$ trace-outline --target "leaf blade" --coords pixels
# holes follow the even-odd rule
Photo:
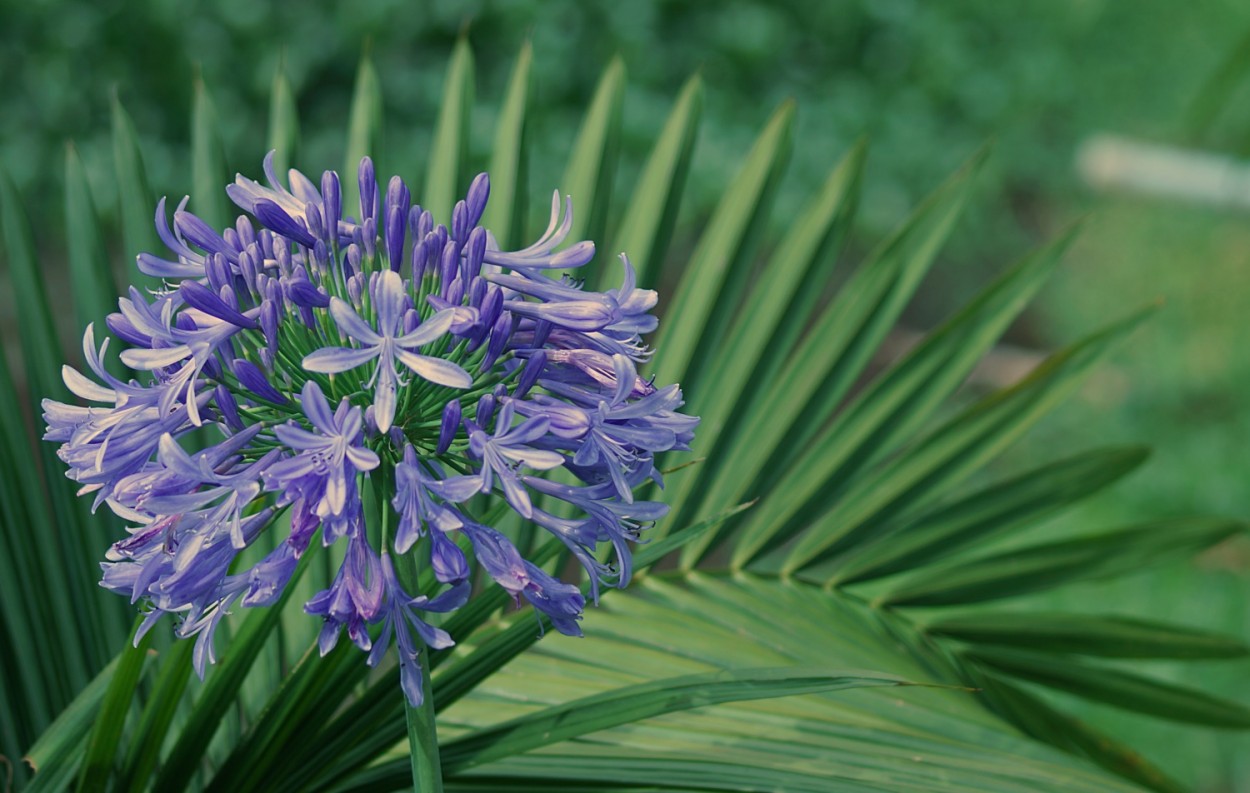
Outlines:
[[[880,602],[893,606],[946,606],[1007,598],[1051,588],[1061,582],[1099,579],[1134,571],[1162,559],[1195,552],[1246,531],[1247,525],[1237,521],[1212,518],[1183,518],[1157,521],[1143,525],[1070,539],[1048,542],[923,571],[906,579],[881,596]]]
[[[280,174],[291,168],[298,154],[300,136],[297,104],[294,92],[284,68],[284,64],[281,59],[275,69],[270,91],[267,146],[269,150],[274,152],[274,165],[276,172]]]
[[[1053,688],[1128,710],[1171,720],[1216,727],[1250,730],[1250,707],[1213,697],[1204,692],[1122,671],[1099,667],[1069,659],[1063,663],[1055,663],[1054,659],[1025,652],[980,648],[968,656],[1002,672]]]
[[[794,103],[787,101],[776,110],[757,139],[737,175],[714,212],[680,280],[655,343],[656,352],[650,368],[670,379],[680,378],[686,390],[693,391],[697,384],[699,362],[697,356],[704,340],[718,338],[731,316],[747,280],[743,275],[748,267],[776,186],[788,158],[794,117]]]
[[[826,692],[858,687],[911,685],[897,676],[865,672],[837,671],[809,668],[782,667],[775,668],[728,670],[665,679],[636,685],[572,701],[452,740],[443,747],[444,762],[451,773],[477,765],[591,733],[677,711],[725,703]]]
[[[218,114],[202,76],[197,76],[194,82],[191,129],[192,187],[191,210],[212,228],[221,230],[226,224],[227,220],[224,188],[227,182],[227,167]]]
[[[926,626],[927,633],[953,638],[970,644],[1025,648],[1040,652],[1066,653],[1114,658],[1227,659],[1250,656],[1250,648],[1238,639],[1182,626],[1122,616],[1103,616],[1049,612],[1017,612],[1008,614],[989,613],[964,615],[942,619]]]
[[[358,180],[354,178],[362,159],[367,156],[377,159],[381,154],[382,110],[381,88],[377,73],[367,50],[362,56],[358,68],[349,111],[344,168],[342,180],[343,211],[345,215],[359,215],[360,193]]]
[[[562,192],[572,197],[575,209],[569,239],[575,241],[588,239],[599,242],[604,238],[619,145],[620,130],[626,75],[624,61],[617,55],[612,60],[600,78],[581,126],[576,136],[559,187]]]
[[[532,64],[532,44],[528,39],[522,46],[513,69],[497,123],[490,163],[491,197],[484,214],[483,226],[492,230],[502,249],[511,250],[520,247],[524,230],[527,173],[529,110],[532,88],[530,73]]]
[[[1097,492],[1137,469],[1150,456],[1147,447],[1123,447],[1087,452],[1039,467],[936,508],[893,532],[886,531],[874,542],[852,552],[828,580],[835,585],[847,585],[898,573],[920,563],[929,564],[958,552],[975,542],[1033,523]]]
[[[637,273],[638,282],[645,285],[651,283],[653,275],[663,263],[681,203],[700,124],[704,91],[701,77],[695,74],[683,87],[644,166],[608,254],[628,253]],[[605,267],[602,284],[610,281]]]
[[[421,204],[437,218],[449,219],[467,172],[468,140],[474,91],[474,68],[472,52],[465,37],[461,37],[454,47],[444,83],[443,93],[428,160],[429,167]]]
[[[1006,448],[1078,387],[1084,377],[1154,310],[1150,306],[1047,358],[1038,368],[1018,384],[983,399],[924,438],[903,455],[857,483],[856,490],[815,519],[817,529],[807,532],[789,553],[784,566],[790,573],[825,559],[862,541],[884,516],[915,512],[941,495],[941,491]],[[800,494],[819,493],[824,481],[823,471],[797,466],[791,473],[791,482],[804,484]],[[798,500],[792,504],[775,502],[783,514],[796,512],[795,505],[807,502]]]

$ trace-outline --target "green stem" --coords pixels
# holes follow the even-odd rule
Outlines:
[[[412,767],[413,789],[416,793],[443,793],[442,774],[429,669],[429,651],[422,643],[416,660],[422,675],[421,689],[424,694],[423,703],[414,709],[405,699],[405,709]],[[368,491],[379,510],[374,517],[380,527],[380,546],[382,554],[390,554],[394,519],[390,504],[381,494],[388,494],[394,490],[394,460],[384,458],[376,474],[376,484]],[[420,578],[417,571],[413,551],[395,558],[396,572],[405,588],[413,587],[408,591],[421,591]]]
[[[405,703],[414,793],[443,793],[443,782],[434,711],[433,692],[430,678],[428,648],[421,646],[418,657],[422,679],[422,689],[425,695],[422,704],[415,708]]]

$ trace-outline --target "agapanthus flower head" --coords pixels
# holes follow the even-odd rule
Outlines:
[[[360,206],[343,207],[338,175],[327,171],[317,183],[294,169],[283,186],[269,156],[264,163],[267,186],[239,176],[226,193],[247,213],[217,232],[179,203],[170,223],[164,199],[157,207],[155,226],[170,254],[141,253],[138,268],[165,285],[147,295],[132,287],[106,321],[134,378],[114,378],[102,364],[109,343],[88,326],[83,345],[89,376],[65,366],[65,384],[90,407],[45,400],[46,440],[58,442],[70,478],[132,525],[106,555],[102,585],[147,605],[144,632],[165,613],[177,614],[179,636],[196,636],[195,666],[201,675],[214,659],[213,632],[232,606],[264,607],[278,600],[313,541],[347,544],[335,580],[304,606],[323,621],[321,652],[331,649],[343,631],[378,664],[395,639],[404,691],[414,705],[421,700],[419,650],[450,647],[454,639],[419,615],[452,611],[467,601],[473,560],[519,603],[530,602],[561,633],[581,636],[582,591],[527,560],[502,531],[484,522],[493,500],[548,531],[584,565],[595,598],[603,585],[623,586],[630,578],[630,544],[667,511],[662,503],[634,500],[635,487],[661,479],[653,460],[662,452],[687,449],[698,419],[682,415],[678,386],[658,387],[636,371],[649,352],[640,335],[655,329],[656,293],[640,288],[624,254],[621,288],[596,293],[551,271],[581,268],[595,257],[592,242],[566,244],[573,206],[553,196],[551,223],[539,241],[519,251],[503,251],[480,222],[490,191],[486,174],[477,177],[445,226],[414,202],[403,180],[394,176],[381,191],[368,157],[359,167]],[[249,568],[237,559],[264,534],[283,530],[270,552]],[[384,533],[366,526],[366,516],[393,509]],[[432,576],[400,575],[394,560],[410,553],[409,570],[431,570]]]

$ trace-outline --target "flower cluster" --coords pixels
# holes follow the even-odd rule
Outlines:
[[[274,173],[271,156],[265,163],[268,187],[241,176],[226,191],[247,214],[219,233],[179,204],[170,226],[163,199],[156,211],[157,231],[173,256],[139,255],[138,267],[165,285],[147,296],[133,287],[106,322],[134,379],[116,378],[104,365],[109,338],[99,344],[90,325],[84,335],[85,363],[95,379],[65,366],[64,382],[91,407],[45,400],[46,440],[57,442],[70,479],[133,526],[108,552],[102,585],[148,605],[140,635],[166,613],[178,614],[177,635],[197,638],[194,663],[200,675],[214,659],[213,632],[232,607],[268,606],[280,597],[310,544],[342,545],[337,576],[304,607],[324,621],[319,646],[327,653],[343,630],[377,665],[394,639],[405,693],[414,706],[422,700],[418,650],[451,646],[452,638],[421,615],[455,610],[469,598],[472,559],[519,603],[526,599],[563,634],[580,635],[583,592],[530,562],[494,523],[508,510],[553,534],[586,569],[594,598],[602,585],[624,586],[630,577],[630,542],[666,512],[663,503],[635,500],[634,489],[649,480],[662,484],[652,459],[659,452],[687,449],[698,419],[678,413],[683,400],[678,386],[657,387],[636,371],[649,353],[641,337],[655,328],[656,293],[638,287],[625,255],[621,287],[597,293],[554,271],[580,268],[595,255],[590,241],[562,247],[571,226],[571,206],[554,197],[550,227],[536,243],[506,252],[480,223],[490,189],[485,173],[477,177],[445,227],[412,201],[407,185],[394,176],[381,194],[369,158],[359,165],[359,212],[343,207],[338,176],[326,171],[318,185],[294,169],[284,187]]]

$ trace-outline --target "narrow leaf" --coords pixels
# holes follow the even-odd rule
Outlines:
[[[134,264],[135,257],[142,252],[161,252],[163,248],[156,234],[153,218],[156,205],[142,158],[141,147],[132,121],[114,91],[111,107],[113,146],[122,229],[123,245],[127,266],[125,272],[128,278],[139,287],[156,287],[160,285],[159,280],[141,273]]]
[[[429,168],[420,204],[437,218],[449,219],[460,192],[467,186],[467,164],[471,114],[474,97],[474,64],[472,52],[465,37],[461,37],[456,43],[448,69],[428,160]]]
[[[491,194],[482,225],[492,231],[503,250],[512,250],[521,246],[526,211],[527,137],[531,83],[532,44],[527,40],[522,46],[512,73],[502,107],[497,121],[490,162]]]
[[[192,188],[191,211],[215,229],[223,228],[226,223],[226,209],[224,188],[228,180],[224,149],[218,115],[202,76],[197,76],[194,83],[194,96],[191,126]]]
[[[1250,648],[1237,639],[1181,626],[1123,616],[1103,616],[1042,612],[1014,612],[974,614],[944,619],[926,626],[927,633],[954,638],[971,644],[1026,648],[1034,651],[1125,658],[1155,658],[1200,659],[1239,658],[1250,655]]]
[[[1038,521],[1108,486],[1139,467],[1150,455],[1146,447],[1123,447],[1088,452],[1034,469],[935,509],[894,531],[882,531],[880,537],[851,554],[830,580],[833,584],[842,585],[878,578],[922,565],[929,565],[986,539]]]
[[[746,276],[754,250],[766,221],[774,192],[788,158],[794,114],[794,102],[787,101],[780,106],[756,141],[737,176],[728,188],[703,233],[670,303],[655,343],[656,352],[652,368],[667,380],[679,379],[688,390],[694,389],[701,364],[698,354],[705,345],[716,344],[725,331],[749,280]]]
[[[627,253],[636,270],[639,284],[650,285],[663,264],[684,192],[699,127],[703,98],[703,80],[696,74],[686,82],[644,166],[611,247],[603,253],[614,256],[621,252]],[[611,284],[606,267],[602,284]]]
[[[1167,558],[1190,555],[1247,530],[1246,524],[1237,521],[1211,518],[1179,518],[1165,520],[1134,527],[1015,549],[969,561],[926,569],[907,578],[880,599],[884,603],[895,606],[940,606],[996,600],[1049,589],[1071,581],[1101,579],[1136,571]]]
[[[186,723],[182,725],[179,736],[154,784],[155,790],[181,790],[186,788],[221,721],[231,707],[247,674],[279,620],[281,610],[289,599],[293,586],[316,554],[317,544],[315,539],[301,559],[281,597],[274,605],[253,611],[247,615],[238,631],[232,638],[228,654],[213,668],[201,690],[195,706]]]
[[[798,484],[807,489],[815,479],[824,477],[822,486],[809,493],[807,500],[795,502],[787,515],[758,519],[746,530],[739,559],[747,558],[747,548],[769,549],[807,524],[809,518],[827,507],[846,489],[853,486],[858,473],[890,454],[928,420],[945,402],[1046,281],[1074,236],[1070,233],[1015,265],[878,379],[821,430],[820,423],[834,405],[825,399],[817,406],[808,405],[781,443],[781,448],[799,448],[807,452],[792,464],[793,470],[771,472],[759,486],[774,485],[786,489]]]
[[[40,443],[36,453],[46,487],[40,485],[37,472],[26,465],[19,477],[23,480],[22,497],[26,504],[27,518],[40,527],[41,563],[48,574],[48,587],[63,604],[66,599],[78,605],[57,614],[76,613],[75,608],[84,608],[92,617],[77,625],[71,620],[54,618],[53,627],[66,647],[84,646],[84,652],[63,654],[50,663],[64,667],[73,690],[87,682],[94,666],[110,657],[109,645],[101,630],[106,622],[97,611],[99,601],[91,597],[96,567],[85,544],[78,541],[76,533],[86,511],[71,496],[61,463],[52,444]],[[12,424],[13,437],[24,441],[33,434],[21,416],[39,415],[42,398],[73,401],[61,378],[62,355],[27,212],[19,194],[6,173],[0,170],[0,226],[3,230],[6,258],[20,332],[19,337],[26,373],[26,392],[30,401],[18,413],[7,418]],[[30,460],[30,452],[25,450],[14,460]]]
[[[785,480],[789,467],[800,459],[787,439],[808,432],[797,425],[811,423],[823,426],[856,382],[915,291],[966,202],[983,155],[970,162],[927,199],[886,243],[863,264],[813,323],[798,348],[774,351],[757,377],[770,386],[727,425],[717,443],[723,449],[716,458],[735,461],[732,467],[699,490],[706,513],[722,503],[735,503],[751,492],[765,492],[774,482]],[[738,554],[744,559],[751,548]]]
[[[1008,674],[1109,705],[1174,721],[1237,729],[1250,729],[1250,708],[1235,702],[1217,698],[1200,691],[1114,669],[1095,666],[1069,658],[1056,660],[1052,657],[1019,651],[979,648],[974,652],[967,653],[969,657]]]
[[[598,242],[603,241],[617,159],[626,73],[624,63],[619,56],[613,59],[600,79],[591,102],[573,145],[569,160],[559,186],[561,192],[572,197],[575,211],[569,239],[574,241],[588,239]]]
[[[759,280],[729,338],[715,350],[708,380],[717,386],[701,396],[692,409],[702,418],[698,437],[712,439],[703,445],[708,460],[670,485],[669,501],[681,507],[672,520],[677,524],[694,516],[705,481],[713,478],[734,459],[721,453],[732,433],[726,431],[770,380],[758,376],[780,352],[792,346],[797,333],[806,325],[819,292],[812,284],[827,282],[855,214],[866,147],[860,145],[847,154],[828,178],[822,190],[791,229],[767,266],[768,276]],[[683,566],[693,567],[717,538],[714,532],[687,546],[683,554]]]
[[[857,481],[843,499],[809,523],[813,526],[797,543],[786,560],[785,569],[792,572],[852,547],[870,535],[881,521],[895,516],[914,515],[941,498],[944,491],[1005,449],[1076,389],[1086,374],[1152,311],[1153,307],[1129,317],[1083,341],[1051,356],[1021,382],[978,402],[907,451]],[[827,473],[796,465],[784,489],[775,489],[774,507],[782,507],[780,517],[787,519],[800,510],[827,485]]]
[[[0,589],[1,641],[8,640],[8,647],[21,648],[8,672],[21,682],[11,687],[9,696],[22,699],[18,718],[8,720],[7,728],[17,732],[24,746],[46,727],[61,703],[70,702],[77,690],[66,664],[57,663],[59,649],[75,639],[72,627],[61,615],[72,613],[73,603],[61,580],[59,544],[51,532],[25,532],[26,526],[51,524],[41,492],[36,467],[20,463],[30,457],[25,419],[4,350],[0,349],[0,483]]]
[[[158,660],[159,670],[136,729],[128,742],[128,749],[114,788],[118,790],[145,790],[157,763],[162,747],[187,686],[191,674],[194,642],[176,640]]]
[[[206,790],[229,792],[253,790],[264,785],[269,775],[296,752],[294,747],[308,747],[305,731],[313,730],[329,721],[364,675],[358,653],[350,643],[340,642],[328,655],[322,656],[315,640],[266,703],[259,716],[221,765]]]
[[[356,176],[361,159],[368,155],[376,161],[381,154],[382,104],[381,90],[377,73],[366,51],[359,65],[350,108],[344,169],[341,176],[343,211],[345,215],[359,216],[359,188]]]
[[[68,255],[70,274],[70,285],[77,328],[93,322],[100,328],[105,316],[116,309],[115,297],[118,293],[100,228],[98,216],[84,165],[74,145],[70,143],[66,145],[65,206]],[[113,373],[120,374],[119,363]]]
[[[970,667],[971,679],[991,708],[1031,737],[1077,755],[1086,757],[1109,771],[1160,793],[1184,793],[1185,789],[1136,752],[1073,717],[1058,711],[1046,702],[986,670]]]
[[[42,791],[63,791],[69,789],[86,750],[86,743],[109,686],[110,681],[120,662],[120,656],[111,662],[84,687],[78,695],[47,729],[23,758],[35,773],[34,779],[27,789],[31,793]]]
[[[149,655],[148,648],[152,635],[149,631],[137,645],[130,645],[120,654],[106,692],[94,721],[80,768],[76,789],[81,793],[107,790],[117,750],[140,676]],[[141,624],[144,617],[138,617],[134,626],[136,630]]]
[[[899,677],[869,672],[835,671],[799,667],[728,670],[673,678],[631,686],[568,702],[445,743],[441,752],[448,773],[624,724],[630,724],[668,713],[723,703],[765,699],[854,688],[911,685]]]
[[[2,213],[2,226],[14,299],[22,332],[19,336],[25,361],[29,388],[36,402],[44,396],[67,400],[71,398],[61,379],[61,354],[54,322],[35,248],[30,221],[21,198],[7,174],[0,171],[0,209]]]
[[[298,153],[299,143],[299,131],[298,112],[294,92],[286,75],[282,61],[280,61],[274,75],[271,85],[268,127],[267,149],[274,152],[274,163],[277,173],[282,174],[292,167]]]

